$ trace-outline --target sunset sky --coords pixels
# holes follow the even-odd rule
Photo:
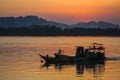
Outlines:
[[[116,24],[120,24],[120,0],[0,0],[0,16],[21,16],[32,15],[36,15],[36,16],[44,18],[44,19],[56,21],[70,24],[79,22],[83,21],[87,22],[88,21],[106,21],[111,22]]]

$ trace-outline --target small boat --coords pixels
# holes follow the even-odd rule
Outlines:
[[[45,56],[44,56],[40,54],[39,54],[41,58],[43,58],[46,63],[63,63],[64,62],[65,63],[70,62],[74,62],[75,58],[75,56],[71,56],[60,54],[62,55],[57,54],[53,54],[55,55],[55,57],[51,57],[47,55]],[[42,62],[43,62],[43,61],[42,60]]]
[[[106,59],[105,54],[105,47],[104,49],[103,44],[93,43],[92,44],[92,45],[87,48],[86,48],[82,46],[77,46],[76,49],[76,55],[75,56],[71,56],[62,54],[62,51],[61,50],[57,51],[59,52],[54,54],[55,57],[52,57],[48,55],[44,56],[40,54],[39,54],[41,58],[43,58],[46,63],[64,63],[69,62],[74,63],[78,63],[82,61],[82,62],[86,61],[84,62],[89,61],[94,61],[92,62],[99,61],[104,61]]]

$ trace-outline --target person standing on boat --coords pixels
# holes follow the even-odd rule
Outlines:
[[[62,50],[60,48],[57,54],[60,55],[62,54]]]

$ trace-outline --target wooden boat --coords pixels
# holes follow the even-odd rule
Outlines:
[[[90,46],[87,48],[86,48],[82,46],[77,46],[76,49],[76,55],[74,56],[65,55],[61,53],[63,51],[59,50],[59,52],[54,54],[55,56],[56,57],[51,57],[48,55],[44,56],[40,54],[39,54],[41,58],[43,58],[45,62],[50,63],[62,63],[69,62],[78,63],[82,61],[82,62],[85,61],[95,61],[93,62],[98,61],[104,61],[106,59],[105,54],[105,47],[104,49],[103,44],[93,43],[92,42],[92,46]]]
[[[61,54],[62,55],[55,54],[55,57],[51,57],[47,55],[45,56],[44,56],[40,54],[39,54],[41,58],[43,58],[45,62],[50,63],[61,63],[65,62],[63,63],[70,62],[74,62],[75,58],[74,56],[63,55]]]

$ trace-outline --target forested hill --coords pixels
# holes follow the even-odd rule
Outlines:
[[[80,22],[76,24],[72,24],[70,25],[57,22],[52,21],[48,21],[42,18],[38,18],[37,16],[28,16],[22,17],[23,16],[19,17],[0,17],[0,36],[120,36],[120,30],[119,25],[101,21],[99,22],[95,22],[93,21],[85,23],[86,22]]]
[[[95,28],[67,28],[63,29],[55,26],[43,25],[31,25],[33,26],[25,27],[12,27],[4,28],[0,28],[0,36],[120,36],[120,28],[109,28],[105,29]]]
[[[75,24],[71,24],[71,25],[61,23],[53,21],[49,21],[45,19],[41,18],[36,17],[38,16],[33,16],[32,15],[23,17],[22,16],[18,17],[0,17],[0,27],[28,27],[32,25],[48,25],[52,26],[53,25],[57,27],[64,28],[62,29],[67,28],[76,28],[74,27],[81,28],[99,28],[103,29],[110,28],[119,28],[119,25],[118,24],[114,24],[107,22],[102,21],[96,22],[92,21],[88,22],[80,22]]]
[[[61,27],[65,28],[69,25],[61,23],[52,21],[48,21],[42,18],[37,18],[39,17],[35,16],[30,15],[32,16],[28,16],[22,17],[23,16],[17,17],[0,17],[0,27],[28,27],[32,25],[51,25],[49,26],[54,25],[60,27]]]

